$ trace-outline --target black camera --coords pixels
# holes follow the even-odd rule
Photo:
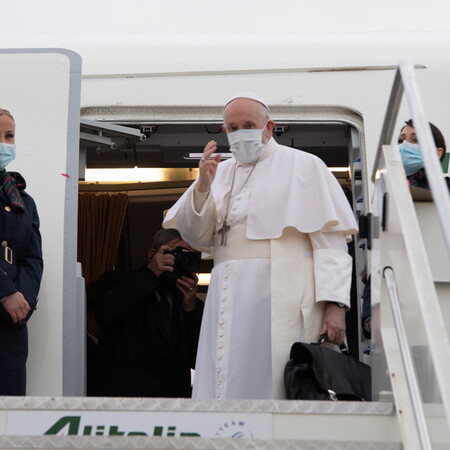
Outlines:
[[[175,258],[173,269],[175,269],[171,272],[165,272],[163,276],[167,279],[170,279],[175,282],[179,278],[184,275],[185,276],[192,277],[192,273],[198,272],[200,265],[201,259],[199,254],[191,251],[183,247],[179,246],[173,250],[163,252],[166,254],[173,254]]]

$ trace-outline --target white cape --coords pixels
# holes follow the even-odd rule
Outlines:
[[[246,235],[247,239],[276,239],[282,236],[284,229],[292,227],[303,233],[340,231],[349,236],[357,231],[357,225],[354,217],[350,210],[348,201],[334,176],[328,169],[321,159],[308,153],[277,144],[272,138],[267,145],[266,155],[256,165],[253,176],[254,179],[248,213]],[[217,230],[222,225],[236,161],[232,158],[219,164],[211,190],[215,203]],[[167,214],[164,221],[164,228],[177,228],[176,215],[180,206],[191,193],[195,186],[195,181]],[[205,248],[205,242],[197,242],[190,236],[181,234],[191,245],[206,253],[212,253],[212,238]]]

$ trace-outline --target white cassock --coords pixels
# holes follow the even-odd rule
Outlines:
[[[285,399],[283,376],[291,345],[296,341],[313,342],[317,340],[326,301],[342,302],[349,306],[352,263],[346,244],[349,236],[357,231],[356,221],[348,202],[336,179],[320,159],[310,154],[280,145],[271,139],[257,164],[241,165],[233,158],[219,164],[210,192],[202,194],[194,190],[196,181],[167,213],[163,227],[178,229],[183,239],[195,248],[213,256],[214,262],[202,323],[197,357],[193,398],[244,399]],[[228,210],[227,222],[230,226],[225,245],[220,245],[221,237],[218,233]]]

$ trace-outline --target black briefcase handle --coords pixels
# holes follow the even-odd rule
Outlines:
[[[339,348],[342,354],[349,355],[349,350],[345,342],[339,346]],[[319,336],[319,338],[317,344],[320,345],[327,341],[328,336],[326,335],[328,334],[323,334]]]

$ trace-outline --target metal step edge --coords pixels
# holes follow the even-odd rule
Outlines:
[[[32,448],[47,449],[87,448],[98,449],[125,449],[136,448],[159,449],[243,449],[292,450],[296,449],[321,450],[400,450],[403,448],[402,443],[359,441],[338,441],[302,440],[290,440],[282,439],[274,440],[242,439],[194,438],[140,437],[136,436],[130,437],[99,437],[65,436],[7,437],[0,435],[0,449],[28,449]]]
[[[136,398],[99,397],[0,397],[0,411],[17,410],[97,410],[120,411],[153,411],[196,412],[242,412],[284,414],[304,414],[393,415],[395,411],[394,403],[389,402],[311,401],[265,400],[222,400],[204,399]]]

